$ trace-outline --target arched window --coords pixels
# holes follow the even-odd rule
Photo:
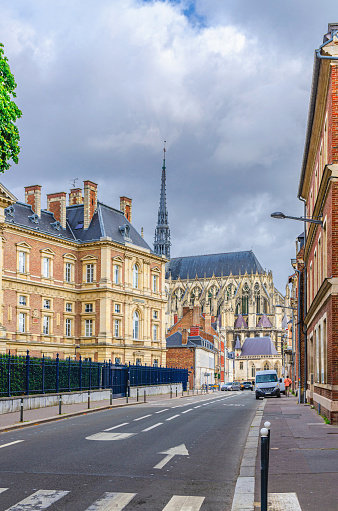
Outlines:
[[[254,378],[255,378],[255,374],[256,370],[255,371],[255,366],[256,365],[252,364],[251,369],[251,377]]]
[[[135,311],[133,315],[133,339],[139,339],[139,315],[137,311]]]
[[[240,305],[238,302],[236,305],[236,312],[235,313],[236,315],[240,314]]]
[[[277,361],[274,365],[274,370],[276,371],[278,376],[279,376],[279,365]]]
[[[138,289],[139,271],[137,264],[136,263],[133,267],[133,287]]]
[[[242,314],[248,314],[248,304],[249,292],[249,288],[247,284],[244,285],[242,296]]]
[[[269,370],[270,369],[269,364],[267,361],[264,365],[264,370]]]
[[[195,296],[194,291],[191,295],[191,300],[190,298],[191,305],[193,308],[195,301]]]

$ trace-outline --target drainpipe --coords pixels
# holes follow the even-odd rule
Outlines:
[[[298,341],[297,345],[298,357],[298,404],[300,404],[301,384],[301,358],[300,354],[301,348],[301,330],[300,311],[300,307],[301,303],[300,298],[300,279],[301,271],[297,269],[294,270],[298,273],[298,303],[297,308],[298,306],[297,329]]]
[[[304,342],[304,396],[303,400],[304,404],[306,403],[307,385],[307,372],[308,374],[307,368],[308,364],[307,355],[307,327],[304,321],[303,323],[304,327],[303,326]],[[304,220],[304,293],[303,316],[304,320],[307,313],[307,268],[305,260],[305,250],[307,237],[306,234],[306,228],[307,226]],[[298,199],[304,203],[304,218],[306,218],[306,199],[298,195]]]

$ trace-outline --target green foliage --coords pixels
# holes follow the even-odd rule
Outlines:
[[[15,124],[18,118],[22,117],[22,113],[12,98],[16,98],[16,94],[14,91],[17,86],[9,66],[7,57],[4,55],[3,44],[0,43],[0,172],[2,173],[10,168],[11,165],[7,162],[10,160],[17,164],[20,148],[18,144],[20,139],[18,128]]]

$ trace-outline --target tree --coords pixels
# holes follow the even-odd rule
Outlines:
[[[10,160],[17,164],[20,148],[18,144],[20,139],[18,127],[15,124],[17,119],[21,117],[22,113],[12,98],[16,98],[16,94],[14,91],[17,85],[12,74],[9,66],[7,57],[4,55],[3,44],[0,43],[0,172],[2,173],[10,168],[11,165],[7,162]]]

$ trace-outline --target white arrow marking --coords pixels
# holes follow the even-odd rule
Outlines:
[[[157,469],[161,469],[176,455],[182,455],[186,456],[189,455],[188,451],[183,443],[181,445],[171,448],[166,451],[160,452],[157,454],[166,454],[167,456],[160,462],[153,468]]]

